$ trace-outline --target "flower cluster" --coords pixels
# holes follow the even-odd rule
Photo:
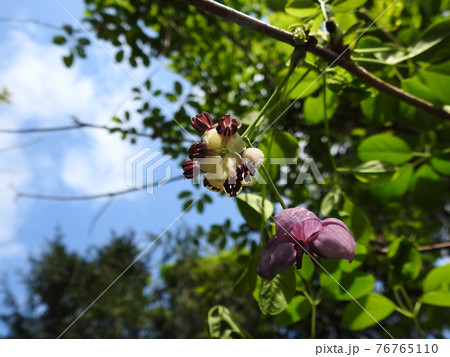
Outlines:
[[[347,259],[350,263],[354,259],[356,246],[354,238],[345,224],[340,220],[333,218],[329,218],[321,220],[312,212],[300,207],[286,209],[275,215],[276,229],[276,235],[271,238],[262,251],[257,271],[258,275],[265,279],[272,280],[277,274],[291,266],[295,261],[297,269],[301,268],[303,253],[305,252],[311,256],[317,256],[323,258],[338,258]]]
[[[200,171],[206,172],[203,176],[203,185],[212,191],[217,192],[223,191],[230,197],[234,197],[241,191],[243,186],[251,186],[255,184],[259,175],[257,170],[264,160],[264,155],[261,150],[254,148],[246,148],[245,143],[237,131],[240,127],[240,123],[237,118],[233,118],[230,114],[226,114],[218,120],[217,124],[213,124],[211,116],[207,112],[203,112],[192,118],[191,125],[197,130],[203,133],[201,142],[194,142],[188,150],[190,160],[185,161],[182,165],[183,173],[186,178],[193,178],[200,174]]]

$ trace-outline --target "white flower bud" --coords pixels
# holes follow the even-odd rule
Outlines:
[[[214,128],[205,132],[203,136],[202,137],[202,141],[207,147],[209,149],[213,150],[218,151],[222,150],[225,146],[225,138],[217,132],[215,128]]]
[[[245,143],[238,133],[236,133],[227,138],[226,148],[227,148],[229,152],[235,152],[239,153],[245,150],[246,146]]]
[[[262,164],[264,160],[264,154],[260,149],[254,148],[248,148],[243,152],[242,157],[248,159],[254,164],[256,168],[259,168]]]

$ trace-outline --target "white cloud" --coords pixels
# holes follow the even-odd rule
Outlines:
[[[9,55],[0,57],[0,87],[6,87],[12,94],[12,105],[0,105],[0,128],[60,126],[70,124],[70,116],[74,115],[83,121],[99,124],[108,124],[114,110],[135,84],[108,56],[94,44],[90,54],[94,61],[77,61],[74,67],[70,69],[65,68],[61,59],[66,51],[54,45],[36,42],[30,35],[16,31],[10,31],[7,41],[1,44],[2,52]],[[2,220],[0,227],[0,242],[10,241],[22,223],[22,219],[26,214],[26,207],[34,203],[24,203],[14,204],[14,195],[8,186],[12,183],[24,191],[54,194],[65,194],[68,188],[79,194],[90,194],[120,190],[125,188],[125,160],[140,149],[105,131],[89,129],[47,135],[36,150],[28,148],[26,154],[20,150],[12,150],[6,155],[0,151],[1,168],[8,169],[40,168],[40,173],[31,171],[20,174],[0,175],[0,216]],[[24,136],[0,134],[0,148],[16,145],[24,140]],[[133,103],[126,103],[127,108]]]

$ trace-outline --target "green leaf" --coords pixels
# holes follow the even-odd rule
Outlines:
[[[365,4],[368,0],[336,0],[332,5],[332,9],[336,11],[346,12],[360,7]]]
[[[443,183],[441,180],[439,175],[427,164],[422,164],[414,174],[411,181],[411,187],[414,200],[421,207],[427,209],[439,208],[440,207],[443,191]]]
[[[292,75],[289,81],[289,85],[287,93],[287,98],[295,100],[306,97],[314,93],[321,85],[321,81],[317,80],[319,73],[311,69],[307,74],[308,69],[304,67],[300,68],[297,68]]]
[[[370,182],[372,183],[383,182],[387,182],[391,181],[396,177],[397,169],[395,165],[385,162],[377,160],[372,160],[359,165],[351,170],[355,177],[362,182],[366,183]]]
[[[308,254],[303,254],[302,261],[302,268],[295,271],[300,275],[299,279],[303,278],[304,280],[309,281],[312,279],[314,273],[315,267],[315,265],[312,260]]]
[[[321,214],[325,216],[329,216],[333,211],[337,211],[343,198],[342,191],[339,186],[335,186],[326,194],[322,200],[321,204],[320,209]]]
[[[55,36],[53,39],[53,43],[54,43],[58,45],[64,45],[62,44],[66,43],[66,38],[62,36]]]
[[[280,162],[277,164],[271,164],[268,168],[271,177],[276,180],[279,174],[280,170],[280,166],[283,162],[284,158],[297,158],[299,153],[299,147],[298,140],[291,134],[284,131],[280,131],[275,133],[272,144],[270,154],[268,147],[270,143],[270,138],[267,139],[267,144],[260,144],[259,147],[263,152],[266,158],[276,159],[280,159]]]
[[[340,212],[342,219],[352,233],[358,243],[365,245],[372,239],[374,238],[374,234],[372,225],[369,219],[366,214],[357,207],[353,202],[346,198],[343,205],[342,212]]]
[[[289,268],[279,274],[272,280],[262,280],[261,285],[258,304],[263,314],[268,315],[276,315],[285,309],[286,309],[293,297],[295,292],[295,272],[293,267]]]
[[[260,228],[262,221],[262,216],[264,221],[265,221],[271,217],[274,211],[274,207],[271,201],[266,199],[264,201],[264,205],[261,197],[257,195],[249,193],[242,193],[236,196],[238,208],[244,219],[246,220],[247,224],[253,228],[258,229]],[[263,210],[262,206],[264,206],[264,210]]]
[[[357,154],[361,161],[365,161],[378,160],[390,163],[396,165],[402,164],[410,160],[412,156],[410,148],[408,144],[400,138],[387,134],[376,134],[362,141],[358,147]]]
[[[428,55],[428,58],[423,58],[426,52],[430,50],[437,45],[448,38],[450,35],[450,19],[447,19],[433,24],[423,32],[418,40],[414,45],[409,47],[406,51],[399,51],[389,55],[379,54],[379,57],[387,64],[394,65],[406,60],[409,59],[420,56],[419,58],[426,60],[428,59],[433,60],[433,56]]]
[[[192,195],[192,192],[190,191],[183,191],[179,193],[178,198],[185,198]]]
[[[113,116],[112,121],[118,123],[122,123],[122,120],[120,118],[114,117]]]
[[[319,13],[319,7],[318,3],[312,0],[293,0],[288,3],[285,8],[286,13],[293,16],[298,17],[304,18],[305,17],[309,17]]]
[[[256,270],[257,265],[258,265],[261,252],[260,247],[252,256],[249,261],[248,268],[246,268],[237,281],[233,289],[236,293],[253,292],[256,286],[257,277]]]
[[[322,272],[319,279],[325,299],[326,298],[346,301],[354,299],[357,299],[371,292],[374,287],[375,278],[369,274],[361,272],[354,272],[348,273],[338,270],[330,276]],[[343,287],[348,292],[345,292],[342,288]]]
[[[403,196],[406,192],[409,186],[410,179],[413,173],[413,166],[409,164],[399,167],[398,173],[395,178],[391,181],[380,184],[375,184],[371,185],[371,192],[375,195],[379,197],[383,200],[390,200],[390,199]]]
[[[347,328],[354,331],[361,330],[371,326],[385,319],[395,311],[395,304],[389,299],[379,294],[371,293],[358,300],[361,305],[366,311],[363,310],[356,302],[352,301],[347,304],[344,310],[342,321],[343,325]]]
[[[189,207],[189,209],[192,208],[191,206],[193,202],[193,200],[191,199],[187,200],[183,205],[183,211],[187,210]]]
[[[411,281],[417,278],[422,268],[422,261],[421,254],[413,244],[404,238],[402,239],[398,239],[390,244],[388,253],[387,255],[393,275],[397,281]]]
[[[288,326],[299,321],[307,316],[311,311],[311,305],[307,299],[303,296],[295,296],[291,301],[286,309],[276,316],[276,321],[279,326]]]
[[[442,159],[438,157],[433,157],[430,159],[430,163],[432,167],[432,168],[441,174],[445,175],[450,176],[450,161],[448,160]]]
[[[323,89],[317,97],[313,97],[311,96],[307,98],[304,103],[304,112],[305,120],[310,123],[315,124],[319,123],[326,119],[330,119],[333,115],[337,108],[339,104],[338,98],[335,92],[333,92],[328,89],[326,91],[326,118],[325,116],[323,94]]]
[[[121,50],[117,52],[115,56],[115,60],[120,63],[123,60],[124,56],[124,52],[125,51]]]
[[[241,338],[245,338],[249,337],[242,330],[233,318],[229,310],[224,306],[220,305],[216,305],[211,308],[208,313],[208,330],[210,338],[232,338],[236,337]]]
[[[348,260],[344,259],[339,260],[338,268],[344,272],[352,272],[359,268],[362,264],[366,257],[368,249],[367,250],[366,246],[358,243],[356,245],[356,252],[354,260],[350,263]]]
[[[173,95],[175,94],[170,93],[166,93],[165,95],[166,99],[170,101],[171,102],[176,102],[177,100],[177,96]]]
[[[180,82],[176,81],[174,83],[174,88],[177,95],[181,95],[182,93],[182,86]]]
[[[437,306],[447,307],[450,306],[450,291],[431,291],[433,292],[428,292],[423,295],[419,298],[419,301],[425,304]]]
[[[437,99],[444,104],[450,104],[450,93],[448,90],[448,85],[450,82],[450,75],[443,74],[429,71],[422,71],[418,73],[418,76],[422,77],[428,87],[434,94]]]
[[[68,55],[63,57],[63,61],[66,67],[68,67],[68,68],[72,66],[74,60],[74,56],[73,53],[71,53]]]
[[[450,285],[450,264],[442,266],[432,269],[426,276],[423,281],[423,290],[426,292],[440,290],[444,288],[448,289]]]
[[[398,110],[398,101],[394,98],[383,93],[378,93],[377,95],[368,98],[360,102],[361,109],[365,117],[372,121],[374,121],[381,124],[385,124],[393,121]]]

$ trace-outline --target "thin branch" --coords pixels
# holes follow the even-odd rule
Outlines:
[[[20,144],[8,147],[0,148],[0,153],[2,153],[10,151],[24,148],[35,144],[42,140],[42,137],[38,137],[34,139]]]
[[[141,188],[131,188],[119,191],[90,195],[68,196],[48,195],[31,193],[23,192],[19,191],[13,187],[10,188],[15,192],[17,198],[22,198],[20,197],[42,200],[65,201],[76,201],[91,200],[105,198],[110,198],[130,193],[137,191],[141,191],[153,186],[153,184],[144,186]],[[171,179],[167,183],[178,181],[185,178],[183,175],[175,177]]]
[[[24,134],[37,133],[48,132],[63,131],[80,129],[85,128],[90,128],[106,130],[110,131],[116,129],[116,128],[109,127],[104,125],[98,125],[79,121],[77,118],[73,117],[72,118],[75,124],[71,125],[54,127],[35,128],[13,129],[0,129],[0,133],[11,134]],[[139,132],[135,132],[130,130],[118,128],[119,129],[117,131],[121,133],[125,133],[148,138],[150,135],[145,133]]]
[[[88,229],[87,234],[90,236],[94,230],[97,223],[101,217],[111,205],[113,203],[115,196],[112,196],[106,201],[92,219]]]
[[[435,251],[436,250],[446,249],[450,248],[450,242],[445,242],[441,243],[438,243],[430,245],[423,246],[417,247],[417,250],[421,252]],[[384,248],[375,248],[374,251],[380,253],[386,254],[390,248],[386,247]]]
[[[12,129],[0,129],[0,134],[28,134],[37,133],[54,132],[74,130],[86,128],[106,130],[110,132],[117,132],[122,134],[124,133],[140,137],[150,138],[152,134],[148,133],[144,133],[129,129],[124,129],[116,127],[111,127],[104,125],[99,125],[83,122],[72,116],[72,118],[75,124],[71,125],[52,127],[34,128]],[[176,143],[185,141],[182,137],[167,136],[163,136],[160,138],[164,141],[172,142]]]
[[[36,25],[49,28],[55,30],[65,30],[66,26],[62,26],[54,25],[49,23],[34,19],[9,18],[3,17],[4,18],[0,18],[0,22],[21,23],[35,24]],[[72,32],[77,32],[80,30],[76,29],[71,29]]]
[[[441,118],[450,119],[450,113],[440,108],[435,106],[431,103],[407,93],[398,88],[387,83],[375,76],[363,68],[355,64],[352,60],[319,45],[307,47],[307,50],[319,57],[342,67],[365,83],[395,98]],[[284,42],[294,47],[297,46],[291,33],[251,17],[236,10],[211,0],[178,0],[194,6],[200,9],[234,23],[273,38],[279,41]]]

